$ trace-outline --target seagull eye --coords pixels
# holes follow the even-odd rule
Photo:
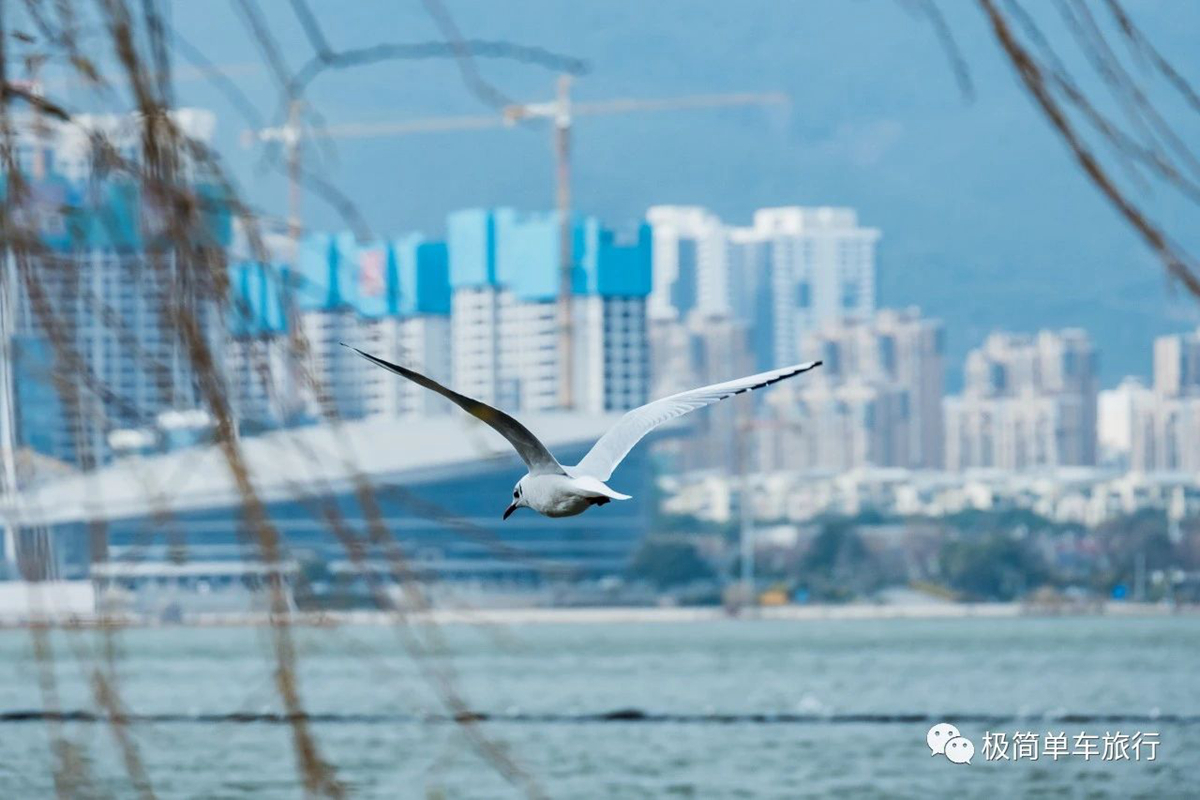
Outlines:
[[[514,498],[518,498],[519,494],[519,490],[514,490],[513,496]]]

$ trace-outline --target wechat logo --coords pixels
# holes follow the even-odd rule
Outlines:
[[[951,762],[957,764],[969,764],[974,754],[975,750],[973,742],[963,736],[955,726],[944,722],[935,725],[928,730],[927,737],[927,743],[931,751],[932,756],[943,755]]]

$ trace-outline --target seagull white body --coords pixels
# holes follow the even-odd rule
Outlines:
[[[519,454],[528,468],[528,473],[516,483],[511,503],[503,514],[504,520],[518,508],[527,507],[549,517],[563,517],[577,515],[593,505],[603,505],[613,500],[628,500],[630,496],[612,490],[606,483],[615,468],[641,439],[653,429],[671,419],[735,395],[755,390],[808,371],[822,364],[816,361],[777,369],[718,384],[678,393],[629,411],[600,439],[576,466],[562,466],[535,435],[517,420],[500,410],[456,392],[417,372],[372,356],[356,348],[351,348],[364,358],[447,398],[503,435]]]
[[[574,476],[569,473],[572,468],[566,467],[567,474],[528,474],[519,481],[515,490],[514,507],[528,507],[548,517],[563,517],[577,515],[593,505],[602,505],[610,500],[627,500],[631,496],[615,492],[602,481],[590,476]]]

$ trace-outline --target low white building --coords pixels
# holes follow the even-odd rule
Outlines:
[[[826,514],[853,516],[872,511],[902,517],[942,517],[970,510],[1027,509],[1054,521],[1093,526],[1146,509],[1163,510],[1172,521],[1200,516],[1200,475],[1168,472],[1144,473],[1092,468],[1061,468],[1017,472],[983,469],[956,472],[864,468],[835,473],[780,471],[750,475],[754,514],[759,521],[801,523]],[[673,477],[660,483],[665,496],[663,510],[721,522],[729,521],[742,486],[740,478],[721,473],[705,472]]]
[[[41,621],[63,621],[89,619],[94,616],[96,609],[95,593],[91,582],[84,580],[64,580],[42,581],[9,580],[0,582],[0,625],[18,625]]]
[[[273,565],[259,561],[215,560],[178,563],[155,561],[109,561],[92,564],[90,577],[95,590],[96,609],[101,615],[130,616],[154,621],[177,622],[206,615],[265,614],[272,611],[274,583],[280,591],[284,612],[294,611],[293,587],[300,568],[295,561],[285,560]]]

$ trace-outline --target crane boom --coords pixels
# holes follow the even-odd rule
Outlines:
[[[575,103],[572,108],[573,115],[589,116],[647,111],[660,111],[755,105],[787,105],[789,101],[788,97],[781,93],[734,93],[732,94],[713,94],[655,99],[626,98],[603,101]]]
[[[318,139],[354,139],[430,133],[494,129],[509,126],[520,120],[535,118],[552,118],[557,112],[557,103],[551,102],[525,104],[506,107],[502,115],[471,115],[432,117],[401,121],[349,123],[312,129],[307,135]],[[790,99],[783,93],[731,93],[727,94],[703,94],[670,98],[623,98],[592,102],[572,103],[570,110],[571,116],[596,116],[614,114],[744,106],[788,105]],[[248,132],[248,138],[263,141],[286,141],[289,128],[285,125]]]
[[[396,122],[362,123],[351,123],[328,126],[312,130],[311,137],[322,139],[354,139],[383,137],[414,134],[488,129],[503,127],[510,124],[501,116],[450,116],[427,118]],[[274,133],[277,129],[264,129],[258,133],[261,139],[275,139],[279,136]]]

